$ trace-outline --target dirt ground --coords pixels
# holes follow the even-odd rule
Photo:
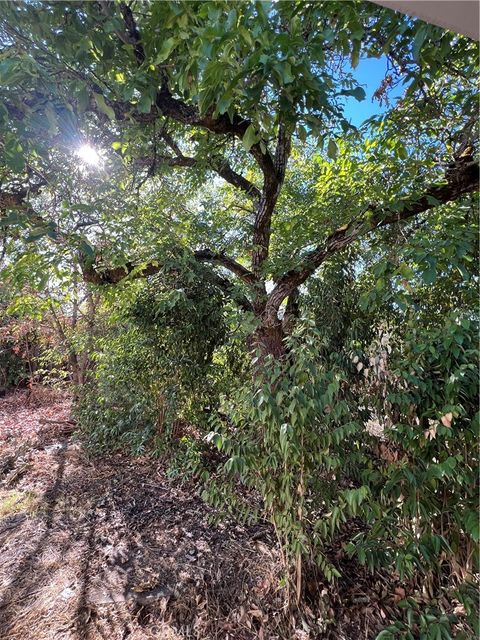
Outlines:
[[[73,435],[69,398],[49,394],[31,397],[27,392],[17,392],[0,401],[0,639],[5,640],[81,639],[90,640],[198,639],[253,640],[336,638],[355,640],[373,638],[387,621],[390,605],[398,596],[379,582],[374,586],[358,567],[346,571],[340,584],[341,598],[327,586],[317,583],[302,614],[285,611],[285,589],[280,589],[281,563],[272,533],[266,523],[245,528],[234,523],[211,525],[212,510],[197,497],[194,490],[168,479],[160,462],[145,458],[134,458],[118,455],[90,458]]]

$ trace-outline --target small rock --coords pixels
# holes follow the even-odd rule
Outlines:
[[[75,594],[75,589],[69,586],[66,586],[62,591],[60,595],[62,599],[67,600],[71,599]]]
[[[59,451],[64,449],[66,445],[64,444],[66,443],[55,443],[55,444],[45,447],[44,451],[49,454],[58,452]]]

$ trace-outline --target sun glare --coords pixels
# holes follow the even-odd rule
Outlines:
[[[93,167],[97,167],[101,165],[102,160],[99,154],[95,148],[88,144],[83,144],[76,152],[76,154],[80,159],[84,165],[88,165]]]

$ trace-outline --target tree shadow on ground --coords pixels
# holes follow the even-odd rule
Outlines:
[[[16,528],[14,544],[8,551],[13,569],[8,577],[8,588],[0,593],[0,639],[5,640],[39,640],[50,637],[72,640],[111,640],[164,638],[222,638],[227,628],[235,629],[235,615],[245,604],[257,582],[265,575],[247,531],[234,524],[217,527],[209,523],[210,509],[188,489],[169,482],[155,461],[134,461],[126,456],[108,456],[89,460],[79,446],[64,442],[56,453],[41,460],[42,468],[55,464],[55,473],[41,497],[39,511],[34,518],[25,520],[26,529]],[[255,629],[240,631],[233,638],[257,638]],[[25,549],[18,562],[14,554]],[[163,635],[164,625],[173,631]],[[265,559],[265,566],[271,563],[272,557]]]
[[[42,582],[42,578],[49,578],[45,571],[40,567],[42,554],[49,544],[54,528],[56,508],[65,469],[66,443],[62,443],[57,455],[57,467],[53,484],[45,491],[39,503],[39,512],[44,514],[42,518],[45,530],[29,552],[20,560],[9,579],[7,588],[0,595],[0,637],[7,638],[14,629],[15,624],[21,616],[18,605],[23,609],[30,607],[30,600],[36,595],[38,586]],[[71,545],[69,541],[61,547],[62,553],[66,553]]]

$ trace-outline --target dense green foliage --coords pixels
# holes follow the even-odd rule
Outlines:
[[[159,449],[169,444],[176,424],[180,419],[201,426],[206,411],[211,411],[215,402],[215,385],[212,378],[213,352],[223,344],[226,331],[221,292],[211,283],[205,282],[203,266],[192,263],[188,269],[184,263],[182,271],[172,270],[157,275],[144,285],[134,285],[125,296],[115,300],[106,332],[97,338],[94,347],[96,355],[95,371],[82,395],[77,414],[89,436],[91,445],[105,447],[129,446],[137,453],[143,452],[147,443]],[[209,294],[208,299],[203,295],[206,286]]]
[[[480,540],[476,512],[478,497],[477,471],[478,467],[478,319],[471,311],[452,308],[442,316],[425,313],[439,304],[433,291],[420,316],[413,304],[402,313],[396,303],[387,314],[370,303],[367,319],[378,324],[368,324],[359,307],[363,299],[355,295],[350,276],[337,272],[324,274],[337,288],[342,278],[350,289],[349,296],[341,296],[339,302],[317,312],[317,326],[298,324],[284,365],[274,364],[264,375],[265,381],[251,402],[252,391],[248,385],[239,398],[227,398],[224,413],[231,417],[236,427],[220,422],[208,438],[230,456],[223,467],[234,488],[239,478],[249,486],[259,489],[288,553],[306,552],[307,556],[318,557],[323,545],[352,517],[360,518],[366,526],[346,547],[371,568],[393,564],[401,576],[418,571],[427,574],[436,567],[440,557],[472,570],[477,565],[476,544]],[[222,475],[212,501],[219,506],[226,486]],[[247,501],[239,510],[247,519],[254,515]],[[320,563],[327,575],[335,575],[335,569],[326,565],[320,554]],[[373,437],[365,430],[372,422],[377,425]],[[437,295],[443,296],[441,278]],[[386,285],[385,299],[391,295]],[[430,319],[422,325],[422,316]]]

